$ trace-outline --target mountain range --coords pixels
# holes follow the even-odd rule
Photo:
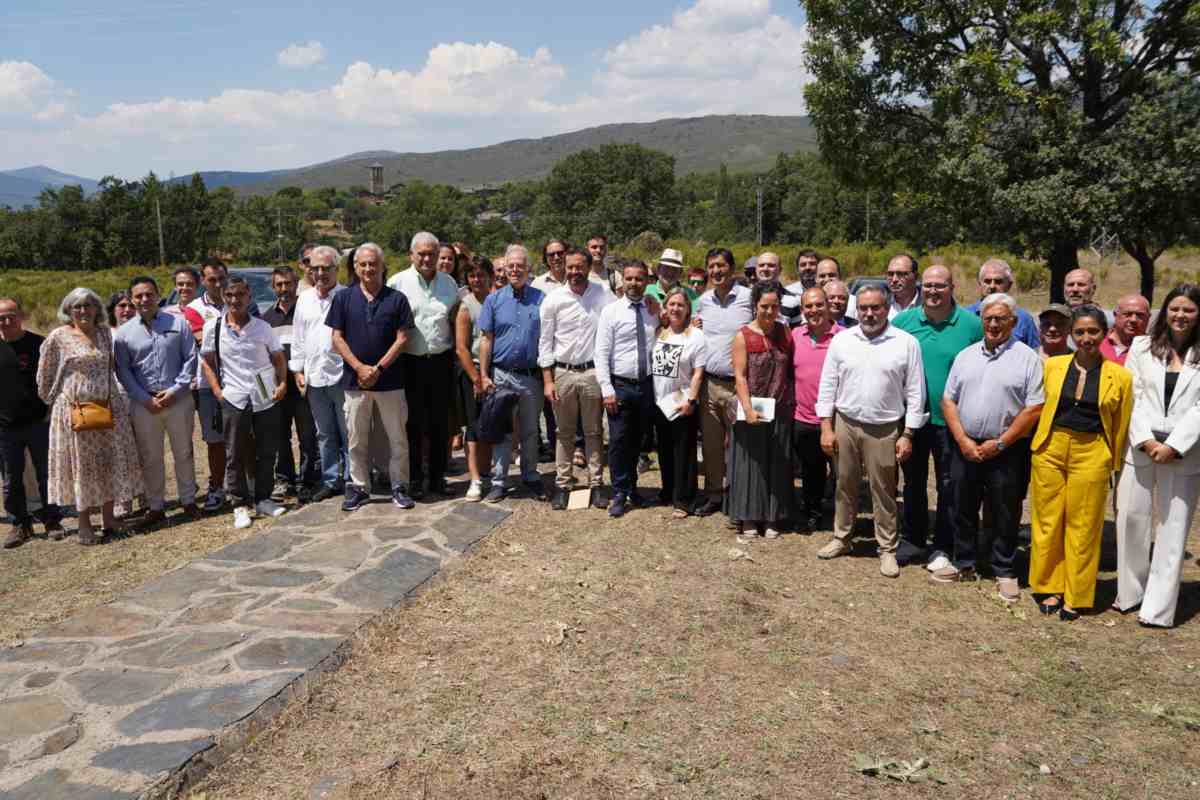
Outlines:
[[[519,139],[477,148],[420,153],[374,150],[355,153],[331,161],[290,169],[266,171],[200,171],[209,190],[227,186],[242,194],[270,194],[288,185],[304,188],[368,186],[370,165],[377,162],[383,166],[385,186],[417,180],[453,185],[465,189],[544,177],[558,161],[572,153],[610,143],[634,143],[675,156],[677,174],[717,170],[723,163],[734,173],[768,169],[780,153],[816,149],[816,134],[806,116],[714,115],[701,117],[665,119],[649,123],[615,123],[537,139]],[[95,192],[98,182],[39,166],[0,172],[0,205],[22,206],[35,204],[42,189],[73,183],[82,185],[86,193]],[[191,181],[191,174],[171,180]]]

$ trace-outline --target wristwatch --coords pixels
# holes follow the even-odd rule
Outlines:
[[[998,437],[995,439],[997,452],[1003,452],[1006,446],[1002,439]]]

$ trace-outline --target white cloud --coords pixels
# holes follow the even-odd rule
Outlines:
[[[697,0],[661,24],[644,29],[609,47],[594,74],[577,73],[564,96],[569,71],[545,46],[523,53],[498,41],[441,43],[432,48],[419,68],[408,70],[360,61],[347,65],[333,83],[306,90],[277,91],[233,87],[206,98],[163,97],[149,102],[114,103],[94,115],[72,114],[70,93],[31,63],[0,62],[0,108],[17,108],[27,122],[6,144],[11,153],[43,153],[36,161],[54,160],[78,172],[139,177],[151,169],[163,173],[203,169],[272,169],[318,162],[363,149],[432,150],[480,146],[512,138],[542,136],[604,123],[723,113],[803,114],[801,53],[806,36],[805,27],[771,11],[771,0]],[[324,47],[316,41],[293,45],[278,54],[281,65],[310,66],[324,59]]]
[[[293,43],[278,53],[277,60],[280,65],[288,68],[301,69],[313,66],[324,61],[326,56],[325,47],[318,41],[313,40],[303,43]]]

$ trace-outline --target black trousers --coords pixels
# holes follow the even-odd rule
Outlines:
[[[273,476],[281,426],[281,409],[278,403],[267,409],[256,413],[252,411],[248,400],[245,409],[238,409],[226,400],[221,400],[226,451],[225,492],[234,506],[251,505],[269,499],[273,488]],[[248,483],[248,476],[252,477],[254,483],[252,493]]]
[[[1015,565],[1022,500],[1027,485],[1026,466],[1030,458],[1028,437],[1009,447],[992,459],[981,463],[969,462],[955,445],[951,451],[950,480],[956,526],[953,559],[958,569],[975,568],[977,558],[980,511],[982,504],[986,502],[991,512],[992,526],[992,544],[991,565],[996,577],[1016,577]],[[978,445],[986,440],[975,440]]]
[[[274,473],[276,483],[285,483],[289,485],[300,483],[311,489],[320,485],[322,468],[314,421],[309,403],[298,391],[289,387],[288,393],[280,404],[280,435]],[[299,444],[300,458],[298,475],[291,445],[291,434],[294,426]]]
[[[820,426],[793,421],[793,451],[800,465],[802,482],[802,494],[805,512],[809,514],[820,514],[825,494],[830,459],[821,448],[820,439],[821,435]]]
[[[410,481],[415,486],[427,478],[432,485],[443,481],[446,473],[453,374],[453,355],[450,350],[440,354],[427,356],[405,355],[406,401],[409,408],[406,429],[409,447]],[[428,453],[428,475],[424,468],[424,450],[423,441],[427,437],[429,442]]]
[[[31,424],[0,431],[0,464],[2,468],[4,501],[6,511],[16,524],[25,525],[31,522],[24,482],[25,468],[25,454],[27,450],[33,465],[42,502],[46,503],[47,495],[49,424],[45,420]],[[61,513],[58,506],[45,504],[41,516],[43,522],[53,522],[61,520]]]
[[[656,405],[654,409],[654,426],[662,485],[661,496],[665,501],[670,501],[676,509],[690,510],[697,492],[698,474],[696,451],[699,415],[697,409],[687,416],[680,416],[670,421]]]
[[[615,495],[629,496],[637,489],[637,462],[646,427],[653,425],[655,409],[652,383],[649,378],[642,381],[627,380],[613,376],[613,384],[618,404],[617,414],[608,413],[610,439],[608,448],[610,473]]]
[[[951,453],[958,449],[945,426],[927,424],[914,432],[911,456],[901,467],[904,477],[903,499],[904,503],[901,536],[896,556],[901,564],[925,559],[928,553],[927,546],[930,524],[930,513],[927,489],[930,456],[933,456],[937,494],[932,550],[950,553],[955,542],[952,493],[949,487]]]

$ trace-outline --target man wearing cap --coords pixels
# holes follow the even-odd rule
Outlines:
[[[679,284],[680,278],[684,269],[682,252],[668,247],[663,252],[656,266],[657,281],[646,288],[645,296],[655,299],[661,305],[665,300],[666,293]],[[700,293],[689,286],[682,286],[691,304],[693,313],[697,312]]]
[[[1069,335],[1072,312],[1071,308],[1064,304],[1051,304],[1041,311],[1038,316],[1039,324],[1040,344],[1037,351],[1043,360],[1057,355],[1066,355],[1071,352]]]
[[[1014,275],[1010,265],[1001,258],[989,258],[980,267],[977,279],[980,301],[968,306],[966,309],[977,316],[981,316],[981,303],[984,298],[995,293],[1010,294],[1014,281]],[[1012,337],[1036,351],[1040,345],[1038,323],[1029,312],[1018,307],[1016,311],[1015,327],[1011,333]]]
[[[1130,294],[1121,298],[1116,305],[1115,321],[1099,347],[1105,358],[1124,366],[1134,337],[1145,335],[1150,320],[1150,306],[1146,298],[1138,294]]]

